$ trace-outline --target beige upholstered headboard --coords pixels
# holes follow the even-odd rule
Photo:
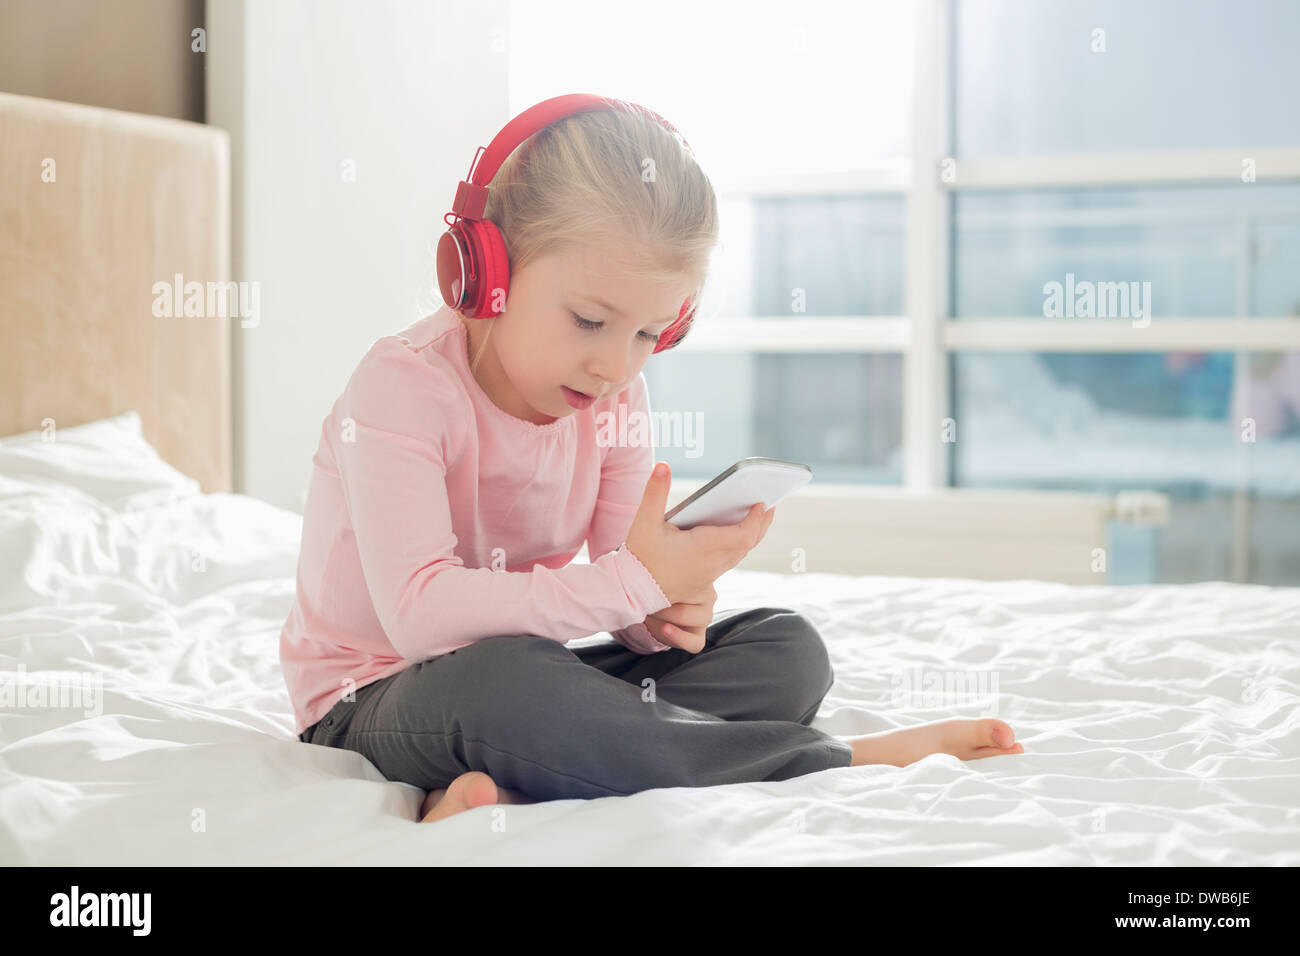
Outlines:
[[[154,285],[199,282],[205,290],[230,279],[230,200],[229,137],[224,131],[194,123],[0,93],[0,436],[46,428],[46,419],[63,428],[137,410],[147,439],[168,463],[199,481],[204,492],[231,491],[232,475],[230,315],[240,314],[205,293],[203,315],[186,317],[185,300],[169,304]]]

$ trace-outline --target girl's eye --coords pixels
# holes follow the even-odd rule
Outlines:
[[[575,319],[575,323],[581,328],[587,330],[595,330],[601,328],[604,323],[587,320],[579,316],[575,313],[571,313]],[[650,333],[643,332],[639,333],[643,340],[651,344],[657,344],[661,336]]]

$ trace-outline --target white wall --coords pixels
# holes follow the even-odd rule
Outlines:
[[[260,316],[255,327],[234,326],[234,490],[301,512],[322,422],[362,355],[377,338],[402,329],[437,306],[432,254],[459,181],[466,175],[475,153],[509,120],[505,44],[507,0],[440,0],[428,3],[366,2],[339,0],[216,0],[208,3],[207,120],[232,135],[234,278],[260,283]],[[342,163],[355,161],[356,182],[343,182]]]

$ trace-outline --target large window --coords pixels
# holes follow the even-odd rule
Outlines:
[[[1295,53],[1300,30],[1300,4],[1287,0],[954,0],[951,5],[955,155],[975,159],[1128,151],[1287,146],[1300,146],[1294,94],[1300,86],[1300,58]]]
[[[1138,291],[1149,288],[1152,301],[1139,304],[1162,324],[1171,318],[1300,315],[1300,183],[1240,183],[1226,185],[1111,187],[1041,190],[970,190],[955,195],[954,315],[959,318],[978,316],[1045,316],[1044,284],[1073,282],[1139,282]]]
[[[1300,123],[1291,100],[1300,83],[1300,6],[1283,0],[1057,0],[918,0],[910,4],[846,3],[658,5],[628,25],[617,7],[590,7],[559,25],[517,3],[510,38],[513,110],[561,92],[590,88],[647,104],[679,124],[716,184],[723,208],[723,238],[701,323],[681,348],[655,357],[646,367],[654,411],[698,414],[702,441],[657,449],[679,475],[706,478],[744,454],[808,461],[820,482],[1166,492],[1174,502],[1169,524],[1160,530],[1114,527],[1110,581],[1132,583],[1221,579],[1300,585]],[[661,67],[660,43],[672,46],[672,69]]]

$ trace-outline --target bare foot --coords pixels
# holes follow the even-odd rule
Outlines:
[[[966,761],[1001,755],[1024,754],[1023,745],[1015,741],[1014,733],[1007,723],[994,718],[947,720],[875,735],[847,738],[853,750],[851,765],[882,764],[905,766],[934,753],[948,753]]]
[[[462,811],[489,804],[525,804],[537,802],[523,793],[498,786],[486,773],[472,771],[461,775],[451,782],[447,788],[438,788],[428,792],[420,808],[421,822],[434,822]]]

